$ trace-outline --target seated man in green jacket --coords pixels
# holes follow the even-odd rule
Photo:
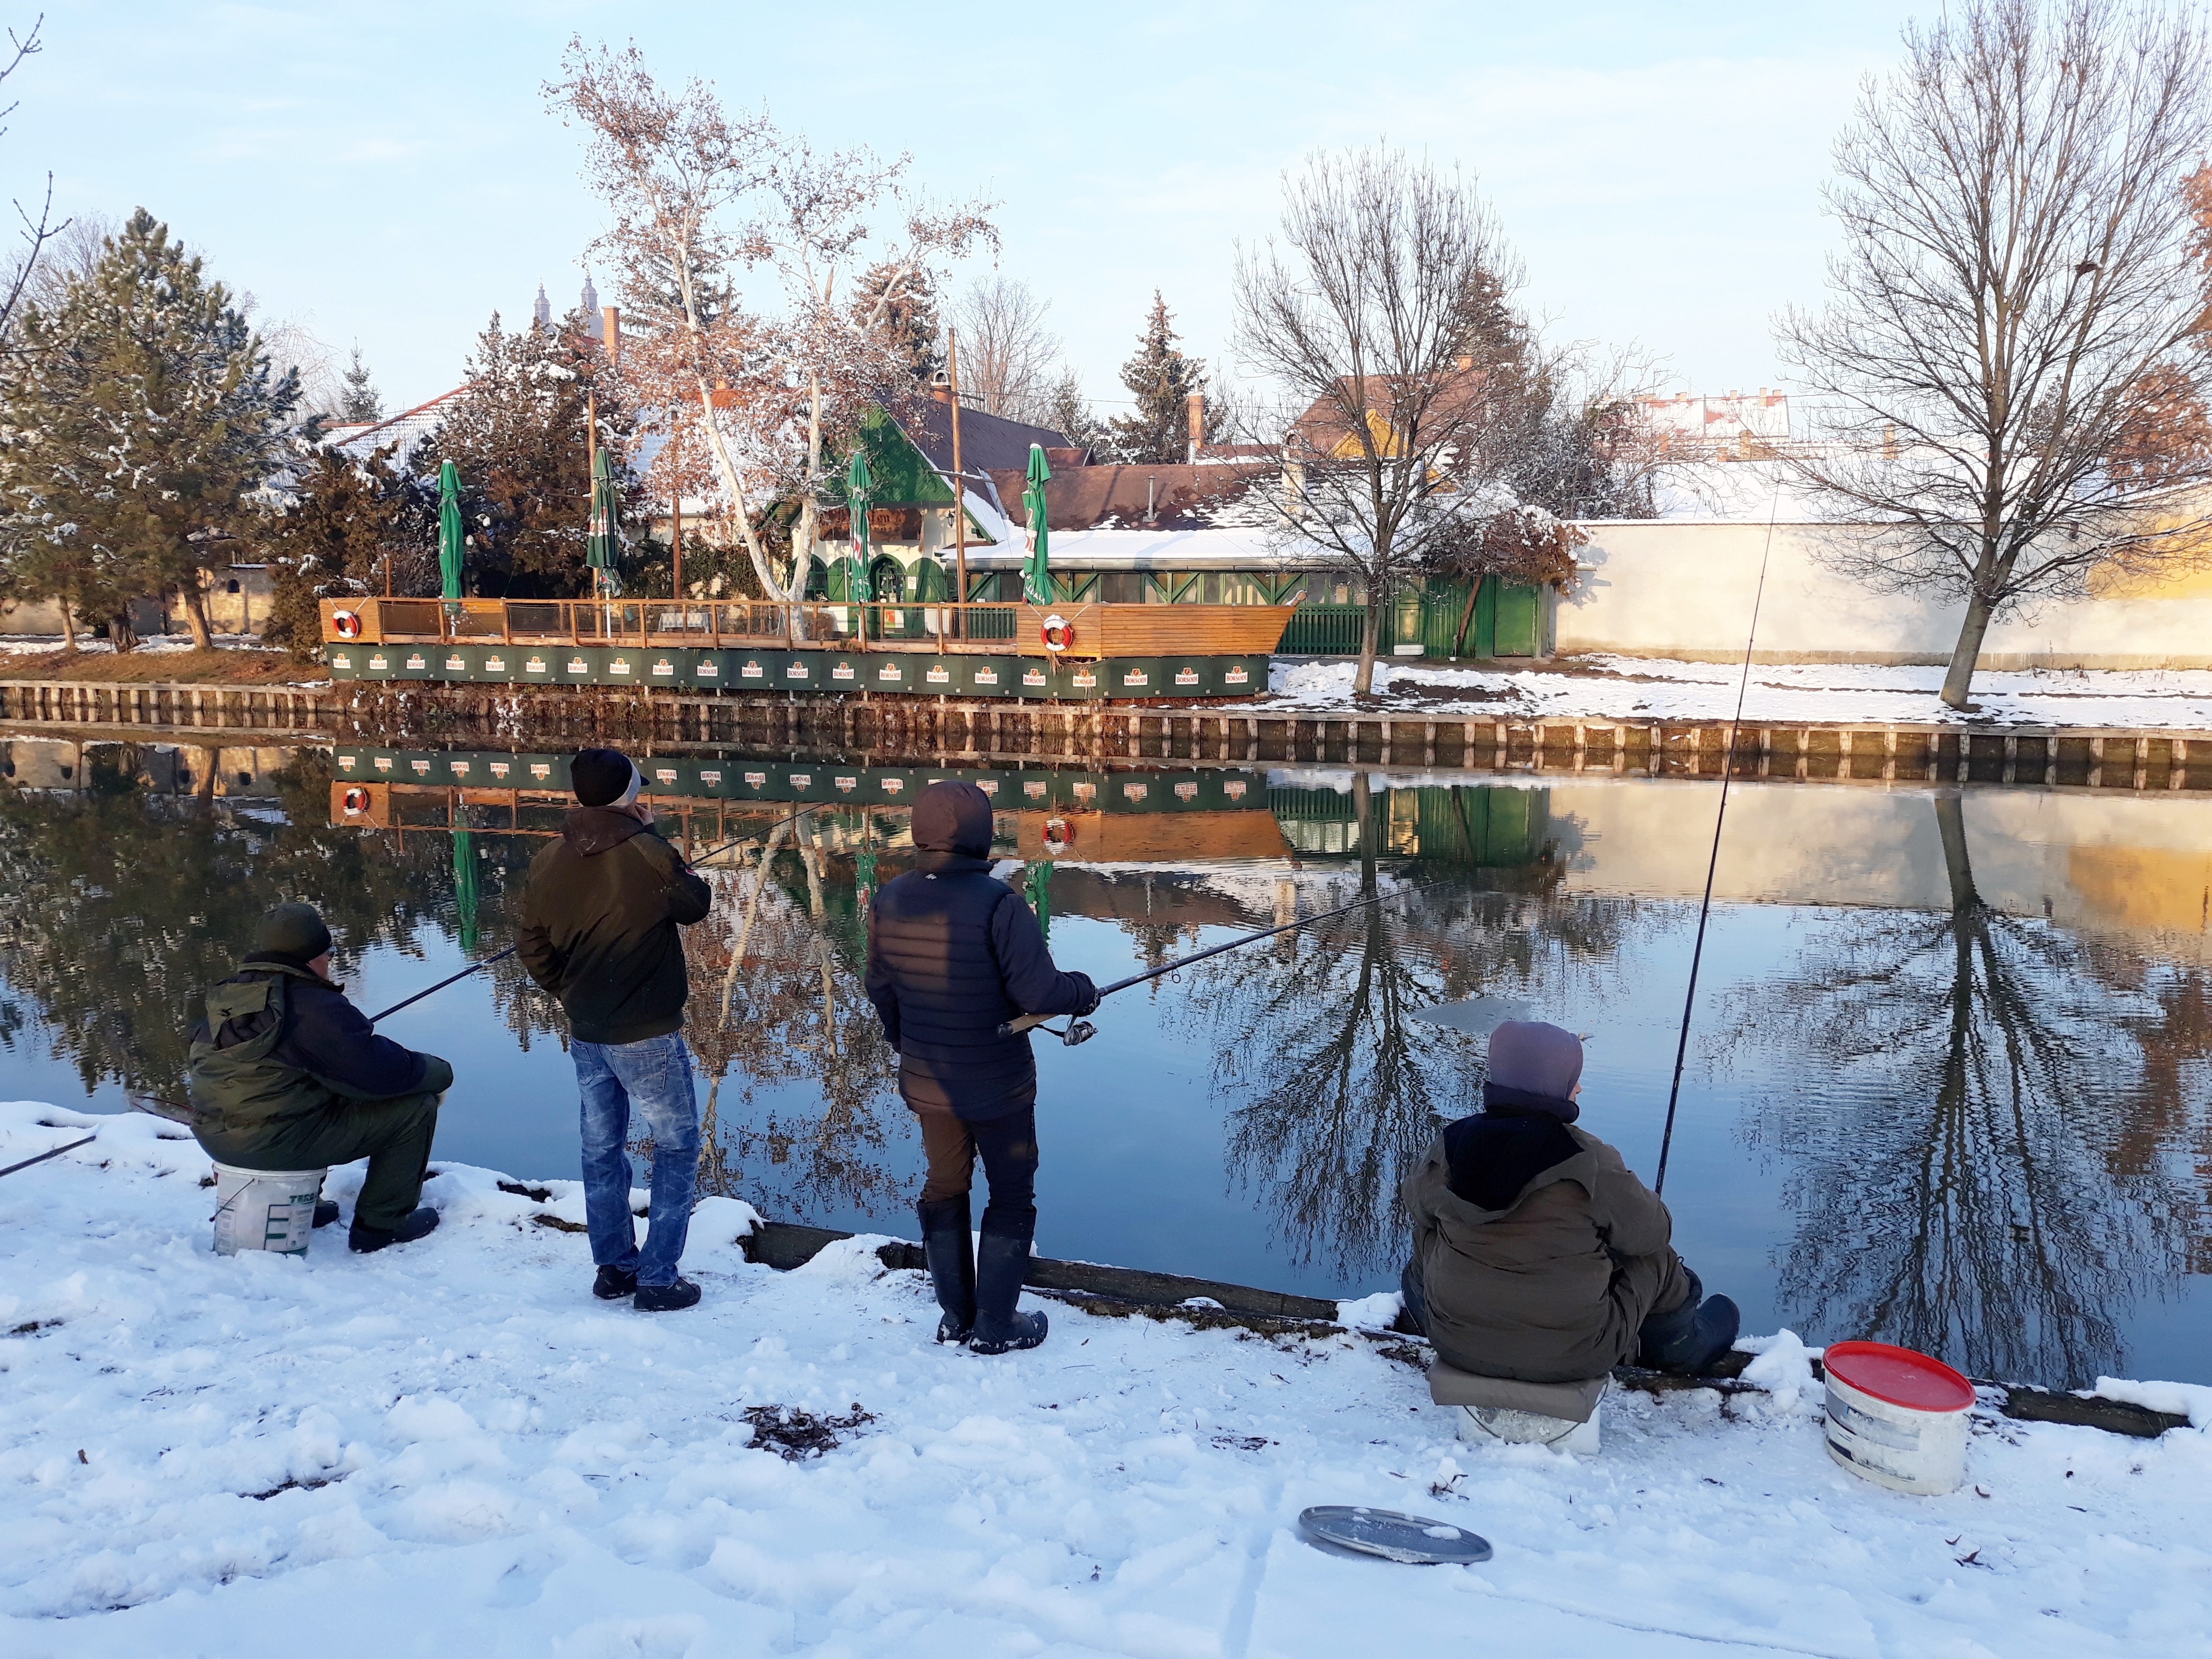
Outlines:
[[[1577,1126],[1583,1045],[1573,1034],[1549,1024],[1508,1020],[1492,1034],[1483,1111],[1448,1125],[1401,1189],[1414,1226],[1413,1249],[1401,1279],[1407,1309],[1447,1364],[1474,1375],[1545,1384],[1592,1381],[1628,1361],[1687,1375],[1705,1375],[1737,1337],[1739,1310],[1727,1296],[1704,1297],[1700,1282],[1671,1248],[1671,1218],[1662,1200],[1642,1184],[1613,1148]]]
[[[238,972],[207,993],[204,1014],[191,1035],[189,1091],[201,1120],[194,1132],[203,1148],[218,1163],[249,1170],[293,1170],[324,1168],[366,1157],[370,1161],[349,1233],[349,1249],[366,1253],[420,1238],[438,1225],[437,1211],[419,1206],[441,1101],[454,1078],[449,1063],[379,1036],[330,978],[332,938],[313,906],[287,902],[264,917]],[[336,1219],[336,1206],[318,1203],[316,1225]]]

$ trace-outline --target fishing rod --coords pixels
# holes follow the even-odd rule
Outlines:
[[[1739,730],[1747,690],[1748,678],[1782,484],[1777,480],[1740,678],[1738,699],[1725,744],[1721,791],[1698,925],[1654,1187],[1654,1195],[1663,1194],[1704,944],[1705,938]]]
[[[1370,896],[1339,908],[1243,936],[1109,984],[1097,990],[1098,1000],[1237,948],[1318,923],[1359,909],[1440,885],[1443,882],[1428,882]],[[1048,1027],[1049,1015],[1024,1014],[1002,1024],[998,1030],[1001,1036],[1019,1035],[1041,1027],[1071,1048],[1087,1041],[1097,1032],[1085,1019],[1074,1019],[1062,1030]]]
[[[95,1134],[52,1150],[0,1170],[0,1177],[3,1177],[92,1143],[98,1138]]]
[[[368,1023],[372,1025],[441,989],[483,969],[514,954],[519,946],[512,945],[455,974],[371,1017]],[[693,868],[700,862],[718,854],[758,838],[757,833],[733,839],[685,861],[687,868]],[[807,805],[760,833],[772,834],[819,808],[823,802]]]

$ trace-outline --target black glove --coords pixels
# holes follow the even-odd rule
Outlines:
[[[1082,981],[1085,997],[1085,1004],[1076,1011],[1077,1017],[1084,1017],[1096,1012],[1103,1000],[1101,994],[1088,975],[1078,973],[1072,975]]]

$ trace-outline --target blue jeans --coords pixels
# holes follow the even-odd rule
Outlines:
[[[699,1152],[699,1117],[688,1052],[679,1032],[629,1043],[609,1046],[572,1039],[571,1050],[580,1087],[582,1169],[590,1243],[595,1264],[636,1273],[640,1285],[665,1286],[674,1283],[688,1231]],[[634,1108],[653,1146],[647,1245],[640,1251],[629,1205],[633,1171],[626,1146]]]

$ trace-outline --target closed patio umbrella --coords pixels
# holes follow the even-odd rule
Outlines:
[[[616,574],[617,554],[617,505],[615,483],[607,452],[601,447],[593,458],[591,508],[585,561],[587,567],[603,573],[609,594],[619,592]]]
[[[1027,471],[1028,483],[1023,495],[1027,521],[1027,538],[1030,551],[1024,567],[1024,599],[1034,606],[1049,605],[1053,598],[1048,561],[1048,532],[1045,485],[1052,475],[1042,446],[1031,445]]]
[[[868,511],[873,481],[864,451],[854,450],[846,481],[849,521],[852,569],[848,580],[847,598],[865,604],[872,599],[869,564],[869,539]]]
[[[461,599],[465,539],[460,500],[460,482],[455,463],[449,459],[441,464],[440,473],[440,560],[442,598],[448,602],[447,615],[457,616],[459,609],[456,602]]]

